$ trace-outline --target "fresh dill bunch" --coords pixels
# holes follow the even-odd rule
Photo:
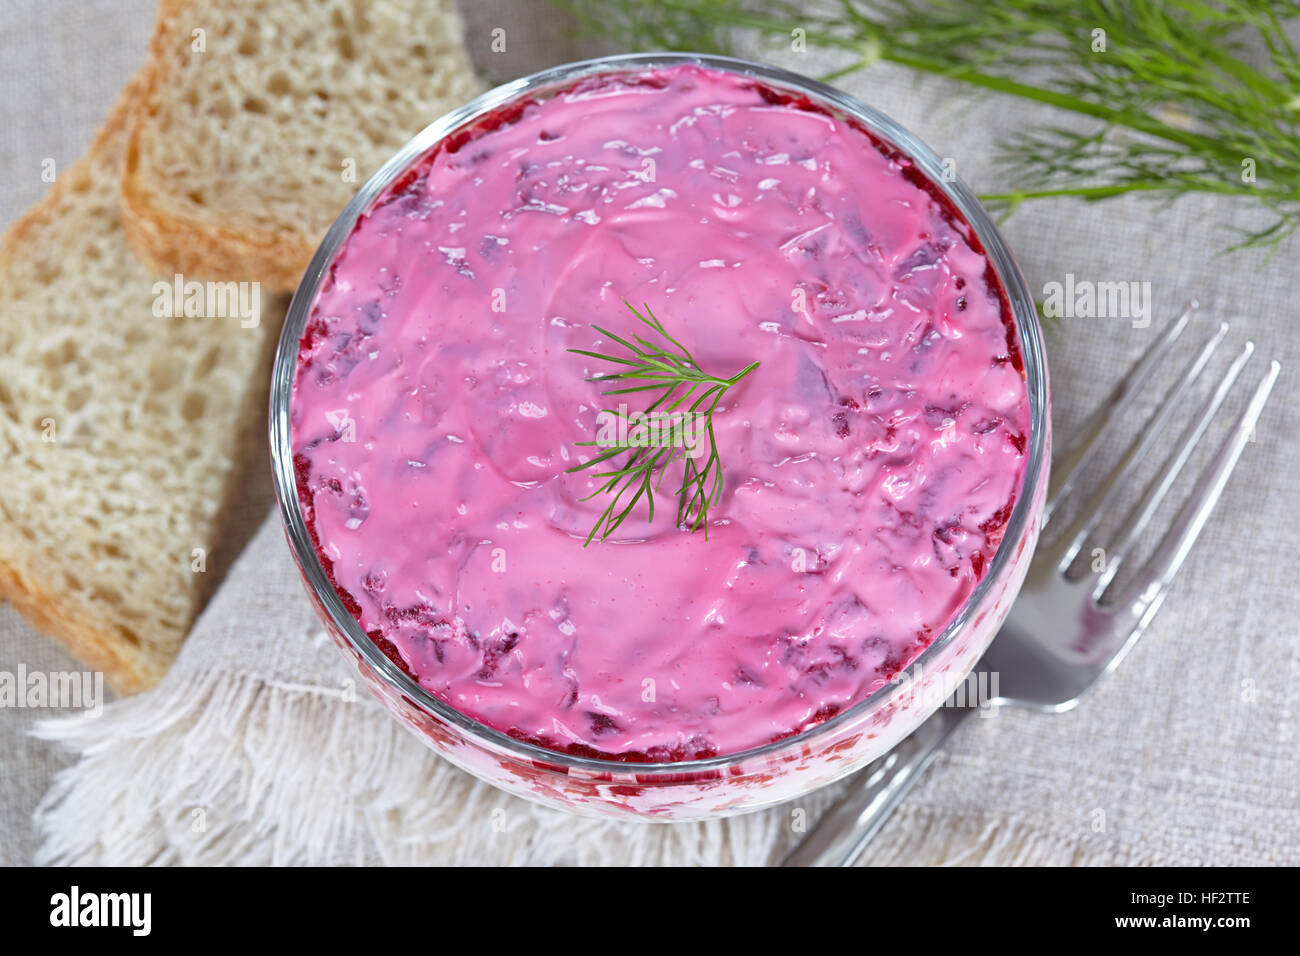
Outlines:
[[[573,353],[622,366],[619,371],[597,374],[585,380],[595,383],[642,382],[603,391],[606,396],[656,391],[660,393],[642,413],[676,414],[694,397],[685,413],[702,416],[710,448],[701,467],[687,447],[674,445],[634,445],[630,441],[613,444],[588,461],[568,469],[571,474],[609,462],[609,469],[593,475],[603,483],[583,501],[602,495],[610,495],[610,500],[585,539],[584,548],[599,534],[602,542],[622,524],[643,497],[647,503],[649,521],[654,519],[654,495],[669,467],[679,460],[683,463],[683,480],[678,490],[676,525],[694,531],[704,526],[706,539],[708,510],[720,500],[725,482],[712,419],[724,394],[760,365],[755,361],[728,379],[704,373],[688,349],[670,335],[646,303],[643,314],[624,299],[624,304],[637,318],[666,342],[660,346],[637,334],[630,341],[594,324],[595,331],[628,350],[625,356],[580,349],[568,349]],[[631,453],[621,465],[610,460],[625,452]],[[576,442],[580,446],[603,445],[599,440]],[[603,409],[606,414],[620,416],[619,410]],[[633,497],[623,503],[628,491]]]
[[[850,63],[820,77],[830,81],[882,60],[1070,111],[1096,121],[1088,132],[1053,125],[1013,136],[998,146],[1012,189],[983,195],[982,200],[1008,213],[1027,200],[1062,196],[1093,200],[1138,193],[1171,199],[1194,192],[1236,196],[1269,212],[1269,223],[1227,247],[1278,246],[1300,226],[1300,58],[1286,31],[1300,16],[1300,0],[827,0],[812,3],[775,0],[553,0],[575,12],[590,29],[628,48],[733,53],[737,40],[748,35],[788,49],[798,29],[809,51],[847,51]]]

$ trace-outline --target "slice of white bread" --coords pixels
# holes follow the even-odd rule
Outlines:
[[[49,193],[0,238],[0,443],[4,492],[0,497],[0,598],[8,599],[39,629],[62,640],[73,654],[120,692],[138,691],[157,681],[175,656],[209,586],[213,557],[227,509],[239,491],[239,449],[248,447],[249,429],[265,426],[266,367],[283,313],[283,297],[259,298],[260,322],[248,329],[239,317],[158,316],[156,278],[136,260],[125,241],[119,214],[119,188],[131,103],[142,87],[139,76],[124,92],[83,160],[59,173]]]
[[[128,240],[141,258],[159,273],[201,274],[212,279],[260,281],[267,290],[292,291],[330,224],[362,183],[401,145],[435,118],[471,99],[481,89],[463,44],[463,25],[452,0],[285,0],[272,4],[251,0],[161,0],[158,11],[145,88],[134,122],[122,185],[123,213]]]

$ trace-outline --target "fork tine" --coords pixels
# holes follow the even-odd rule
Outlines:
[[[1130,511],[1123,521],[1121,537],[1116,544],[1106,549],[1106,563],[1094,586],[1093,599],[1099,598],[1113,579],[1134,544],[1151,519],[1187,463],[1241,372],[1254,352],[1254,342],[1247,342],[1230,366],[1215,389],[1206,399],[1196,417],[1186,427],[1163,465],[1146,490],[1143,497]]]
[[[1221,323],[1169,390],[1160,406],[1150,417],[1067,530],[1053,546],[1057,556],[1059,570],[1064,571],[1071,563],[1089,534],[1107,513],[1117,495],[1132,472],[1146,457],[1154,441],[1161,435],[1173,413],[1182,405],[1186,392],[1199,376],[1229,330],[1228,323]]]
[[[1173,579],[1215,507],[1261,413],[1280,371],[1280,363],[1275,360],[1256,388],[1250,401],[1199,478],[1190,498],[1183,506],[1152,557],[1144,567],[1138,580],[1131,585],[1120,600],[1118,606],[1128,606],[1137,620],[1136,629],[1139,634],[1158,610]]]
[[[1088,420],[1080,437],[1062,456],[1059,463],[1052,469],[1042,521],[1046,524],[1057,507],[1068,495],[1082,465],[1095,445],[1111,424],[1120,419],[1136,395],[1140,385],[1147,381],[1151,370],[1167,353],[1199,305],[1196,299],[1191,299],[1179,317],[1167,326]]]

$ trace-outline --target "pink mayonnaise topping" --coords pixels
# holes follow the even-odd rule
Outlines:
[[[770,95],[745,78],[691,66],[588,80],[416,163],[357,224],[318,295],[301,348],[291,419],[301,498],[327,568],[363,627],[431,693],[485,724],[557,749],[664,761],[733,752],[799,731],[863,699],[916,657],[960,608],[991,558],[1022,480],[1029,416],[1026,386],[996,279],[964,226],[901,160],[844,120]],[[582,545],[605,500],[581,501],[595,487],[591,472],[565,473],[592,454],[597,410],[612,403],[586,377],[613,369],[568,349],[619,350],[591,327],[643,334],[622,300],[649,307],[710,373],[728,377],[756,359],[761,366],[728,394],[715,419],[727,490],[705,535],[675,529],[672,481],[664,482],[652,524],[641,506],[609,541]]]

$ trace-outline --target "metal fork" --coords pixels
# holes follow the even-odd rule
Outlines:
[[[1165,599],[1171,583],[1219,499],[1264,406],[1281,368],[1273,361],[1136,581],[1112,599],[1110,584],[1205,433],[1255,350],[1248,341],[1182,432],[1164,464],[1120,526],[1119,540],[1101,552],[1100,569],[1070,576],[1069,568],[1116,502],[1117,495],[1186,400],[1189,391],[1228,332],[1226,322],[1216,327],[1075,519],[1033,556],[1024,584],[1001,631],[977,665],[974,686],[996,688],[994,704],[1011,704],[1057,714],[1072,709],[1086,692],[1115,667],[1143,633]],[[849,790],[782,862],[784,866],[849,865],[857,858],[932,761],[953,731],[976,707],[943,706],[896,748],[861,771]],[[1051,479],[1043,519],[1045,526],[1074,493],[1076,480],[1104,436],[1110,435],[1158,364],[1165,360],[1198,306],[1194,299],[1180,317],[1168,325],[1090,419],[1079,441],[1062,457]]]

